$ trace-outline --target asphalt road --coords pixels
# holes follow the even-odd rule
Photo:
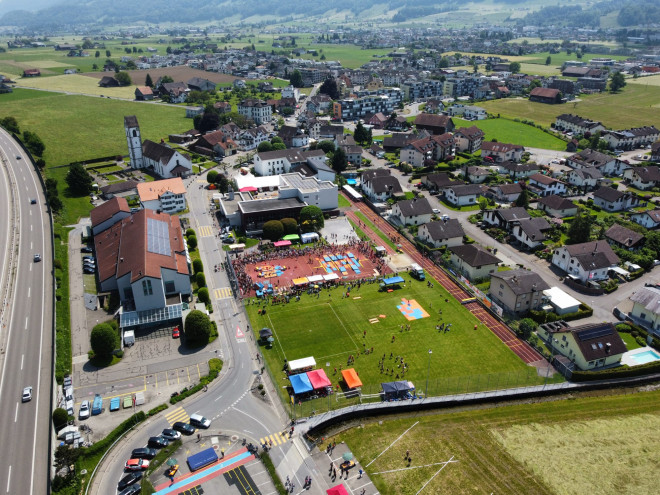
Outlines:
[[[9,275],[15,277],[6,318],[1,329],[2,347],[2,363],[0,383],[0,433],[3,447],[0,457],[0,493],[47,494],[49,474],[48,438],[51,433],[50,422],[52,378],[52,301],[54,296],[51,277],[52,261],[49,220],[43,192],[28,157],[5,130],[0,130],[0,153],[8,165],[0,168],[0,236],[4,242],[0,256],[2,267],[2,281]],[[12,249],[9,232],[15,225],[16,220],[12,215],[10,187],[15,191],[18,220],[19,243],[15,273],[8,272],[7,262]],[[22,389],[26,386],[33,386],[32,402],[21,403]],[[36,252],[42,256],[42,262],[33,262]],[[37,204],[30,204],[30,198],[37,198]]]

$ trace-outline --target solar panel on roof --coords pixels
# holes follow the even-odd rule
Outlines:
[[[606,327],[607,328],[598,328],[590,330],[583,331],[578,333],[578,337],[581,341],[585,341],[606,336],[611,335],[611,329]]]
[[[159,254],[167,256],[171,255],[168,224],[166,222],[149,218],[147,220],[147,250],[152,253]]]

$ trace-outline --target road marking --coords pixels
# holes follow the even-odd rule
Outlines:
[[[25,322],[25,328],[27,331],[28,323],[28,318],[26,315]]]
[[[16,405],[15,416],[15,423],[17,422],[18,412],[19,403],[17,401]]]
[[[212,226],[205,225],[207,226],[200,226],[199,228],[200,236],[203,237],[207,237],[212,236],[214,235]]]
[[[33,226],[31,223],[30,228],[31,233],[33,230]]]
[[[31,291],[31,287],[28,287],[28,300],[30,297]]]
[[[221,288],[218,288],[213,290],[213,294],[215,299],[222,299],[229,298],[233,297],[232,292],[230,287],[225,287]]]
[[[215,401],[221,400],[220,399],[224,396],[221,395],[214,400]]]
[[[288,441],[287,437],[280,432],[276,432],[265,437],[259,439],[260,444],[268,443],[272,442],[273,445],[280,445],[284,444]]]
[[[7,490],[6,490],[9,494],[10,488],[11,474],[12,466],[10,465],[9,467],[7,479]]]
[[[185,422],[189,421],[189,416],[183,407],[178,407],[165,415],[166,420],[169,422],[171,426],[176,422],[180,421]]]
[[[23,370],[24,358],[24,354],[22,354],[21,361],[21,370]]]
[[[236,331],[236,337],[237,339],[241,339],[245,337],[245,335],[243,331],[241,330],[239,326],[237,326]]]
[[[33,243],[31,240],[30,244],[30,248],[32,251],[33,247]]]

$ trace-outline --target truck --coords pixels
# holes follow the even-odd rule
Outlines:
[[[414,262],[411,266],[410,271],[411,276],[421,281],[425,280],[425,274],[423,269],[419,264],[415,263]]]
[[[133,330],[129,330],[124,332],[123,341],[124,339],[124,344],[127,348],[135,344],[135,334]]]
[[[211,447],[189,457],[188,456],[187,463],[191,472],[195,471],[211,464],[218,460],[218,456],[214,448]]]

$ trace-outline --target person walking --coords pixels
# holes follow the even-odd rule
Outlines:
[[[358,480],[359,479],[361,479],[363,474],[363,471],[360,467],[359,472]]]

